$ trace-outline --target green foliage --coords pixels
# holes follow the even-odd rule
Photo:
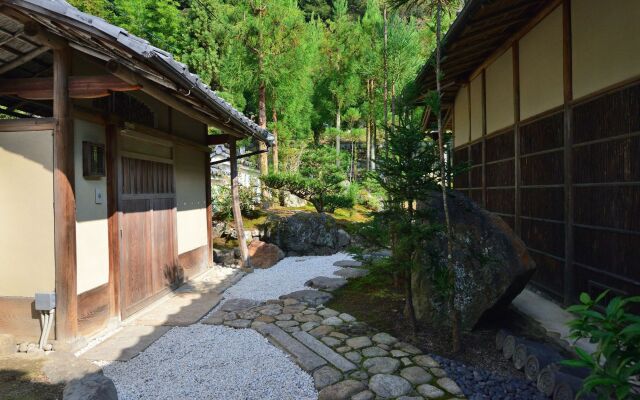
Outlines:
[[[590,375],[584,380],[581,394],[595,393],[600,400],[615,399],[621,400],[633,398],[630,380],[633,376],[637,379],[640,375],[640,316],[633,314],[629,309],[632,305],[640,303],[640,296],[628,297],[614,297],[605,306],[608,290],[593,299],[586,293],[580,294],[580,304],[571,306],[567,310],[577,317],[569,323],[572,338],[577,339],[584,338],[597,345],[596,351],[591,355],[578,347],[574,347],[579,359],[563,361],[565,365],[576,367],[585,367],[591,370]]]
[[[232,204],[232,199],[230,187],[225,185],[212,185],[212,207],[215,219],[224,221],[233,219]],[[242,215],[249,218],[255,218],[259,213],[261,205],[258,197],[254,189],[250,187],[239,186],[239,195],[241,211]]]
[[[309,150],[303,155],[298,173],[274,173],[261,177],[264,184],[271,189],[284,190],[310,202],[318,212],[332,212],[339,208],[351,208],[354,204],[354,198],[343,186],[346,176],[344,169],[336,165],[336,152],[331,148],[325,146]]]

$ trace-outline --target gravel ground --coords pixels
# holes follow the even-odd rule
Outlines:
[[[305,282],[313,278],[320,276],[334,277],[333,272],[341,268],[332,265],[335,261],[352,259],[350,255],[341,253],[328,256],[315,256],[287,257],[274,266],[268,269],[257,269],[252,273],[247,275],[239,282],[224,293],[225,299],[236,298],[243,298],[262,301],[279,298],[279,296],[299,290],[310,289],[304,286]]]
[[[255,399],[267,400],[288,399],[294,400],[317,399],[312,378],[286,357],[284,353],[272,346],[258,333],[249,329],[238,330],[225,327],[196,324],[188,327],[175,327],[138,356],[127,362],[115,362],[104,366],[104,374],[113,380],[117,388],[120,400],[148,399],[159,400],[182,399],[222,399],[226,400]]]
[[[459,362],[435,355],[432,357],[440,363],[443,369],[447,372],[448,376],[456,381],[469,400],[547,400],[546,396],[539,392],[533,382],[518,378],[505,377],[485,370],[471,367]]]

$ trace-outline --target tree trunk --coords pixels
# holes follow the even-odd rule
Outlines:
[[[447,237],[447,266],[451,284],[448,296],[448,303],[451,321],[451,343],[453,352],[458,352],[461,346],[460,321],[460,314],[455,305],[456,289],[455,290],[456,279],[452,256],[452,232],[447,199],[446,174],[445,164],[442,116],[440,105],[442,96],[441,85],[441,31],[442,5],[441,0],[438,0],[437,4],[436,29],[436,65],[437,109],[438,145],[439,149],[441,185]]]
[[[279,169],[279,158],[278,145],[279,147],[278,138],[278,131],[277,124],[278,120],[277,113],[275,107],[272,112],[272,119],[274,124],[273,126],[272,133],[274,137],[274,141],[272,147],[272,157],[273,171],[277,173]]]
[[[385,156],[388,157],[389,148],[388,147],[388,77],[387,53],[388,41],[388,30],[387,7],[385,2],[383,10],[383,80],[383,92],[384,124],[385,152]]]
[[[375,116],[375,112],[372,115],[372,124],[371,153],[370,157],[371,165],[370,169],[373,171],[376,169],[375,163],[377,151],[377,122]],[[371,85],[372,101],[372,105],[374,104],[375,92],[375,81],[372,80]]]
[[[372,80],[368,78],[367,83],[367,96],[369,107],[367,115],[366,130],[366,169],[368,172],[371,168],[371,144],[372,142],[371,137],[372,131],[371,127],[372,113],[372,99],[371,88]]]
[[[395,82],[392,82],[391,85],[391,127],[395,127],[396,109],[396,105],[395,86]]]
[[[259,127],[266,129],[267,124],[266,111],[266,87],[263,81],[259,85],[258,114]],[[264,152],[259,154],[259,169],[261,175],[268,175],[268,156],[266,152]],[[269,196],[268,190],[265,185],[262,185],[262,197],[265,201]],[[259,143],[259,150],[267,150],[267,146],[261,140]]]
[[[238,169],[237,162],[237,153],[236,140],[230,140],[229,144],[230,158],[230,172],[231,184],[232,204],[232,208],[241,256],[242,266],[247,269],[251,266],[250,263],[247,246],[244,233],[244,228],[240,205],[239,194]]]
[[[336,165],[340,166],[340,160],[341,142],[340,137],[341,117],[341,113],[340,108],[338,108],[336,114],[336,129],[338,130],[336,133]]]

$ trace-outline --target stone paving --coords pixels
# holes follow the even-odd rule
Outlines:
[[[463,399],[464,395],[456,383],[446,376],[445,372],[435,360],[410,344],[399,341],[388,333],[376,332],[350,315],[319,305],[313,305],[290,298],[263,302],[241,299],[233,299],[226,302],[201,323],[240,328],[252,328],[267,338],[272,344],[286,352],[298,365],[313,376],[315,385],[319,392],[319,400],[424,399]]]

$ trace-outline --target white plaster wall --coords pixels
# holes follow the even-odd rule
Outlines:
[[[0,296],[11,296],[32,297],[35,292],[55,291],[54,225],[53,202],[53,143],[52,130],[29,132],[0,132]]]
[[[487,67],[485,79],[486,83],[486,103],[487,135],[500,129],[506,128],[514,123],[514,97],[513,74],[513,54],[512,49],[508,49],[504,54],[499,57]]]
[[[183,146],[175,146],[175,174],[176,182],[178,250],[179,254],[207,245],[206,204],[206,185],[210,183],[205,181],[205,154],[197,150]]]
[[[563,75],[562,8],[560,5],[522,38],[519,43],[520,104],[520,118],[525,119],[563,104]]]
[[[454,107],[454,146],[457,147],[465,144],[469,142],[470,132],[468,86],[464,85],[459,90],[456,96]]]
[[[482,104],[483,100],[482,95],[482,75],[479,75],[470,82],[470,104],[471,114],[470,118],[471,138],[472,141],[481,137],[483,133],[482,124]]]
[[[95,179],[87,179],[83,177],[82,145],[84,141],[105,144],[106,140],[104,126],[76,119],[74,123],[75,142],[74,147],[75,161],[76,219],[77,294],[79,294],[107,283],[109,278],[109,258],[107,196],[106,177]],[[103,204],[96,204],[95,199],[96,189],[103,193]]]
[[[617,0],[613,1],[591,0],[575,0],[571,2],[572,38],[573,97],[578,98],[608,86],[640,75],[640,0]]]

